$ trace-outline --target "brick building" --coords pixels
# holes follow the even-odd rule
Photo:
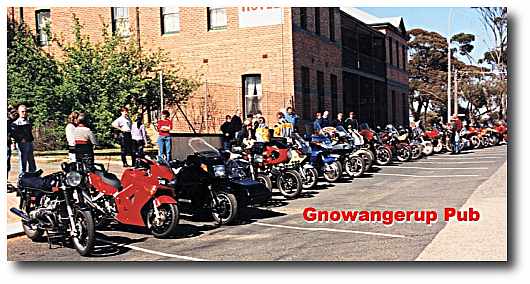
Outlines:
[[[401,27],[396,27],[391,23],[371,26],[364,24],[339,8],[313,8],[237,7],[232,8],[202,7],[98,7],[92,7],[25,8],[8,8],[8,16],[17,21],[23,21],[35,31],[43,47],[54,54],[55,48],[42,30],[49,21],[52,35],[68,40],[72,38],[73,13],[79,18],[84,33],[96,41],[101,39],[101,30],[105,22],[114,33],[139,41],[143,49],[164,49],[172,60],[180,62],[190,74],[201,73],[203,84],[183,108],[192,125],[186,124],[182,114],[173,109],[174,123],[178,131],[190,131],[191,127],[202,133],[216,133],[226,114],[233,114],[237,109],[247,113],[261,112],[271,125],[276,119],[275,113],[281,108],[293,105],[303,120],[310,121],[314,112],[328,110],[334,115],[340,111],[356,110],[361,121],[365,120],[371,123],[383,123],[387,120],[404,121],[408,116],[401,104],[405,103],[408,86],[406,71],[399,68],[398,56],[385,58],[386,48],[381,39],[398,38],[400,44],[406,43]],[[371,41],[369,45],[363,45],[365,37],[359,37],[358,69],[351,59],[351,47],[342,40],[351,28],[352,22],[369,31]],[[394,93],[402,95],[402,99],[393,104]],[[352,81],[352,76],[362,76]],[[371,50],[364,53],[363,48]]]

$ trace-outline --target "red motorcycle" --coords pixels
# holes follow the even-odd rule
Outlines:
[[[89,166],[80,162],[69,164],[69,169],[85,173],[83,177],[84,187],[83,194],[86,202],[91,206],[97,227],[103,227],[110,221],[115,220],[123,224],[143,227],[147,227],[154,236],[160,238],[168,237],[174,232],[179,221],[179,212],[174,190],[175,177],[169,165],[163,162],[159,163],[146,159],[139,159],[135,168],[125,170],[120,181],[114,174],[105,170],[104,166],[100,164]]]

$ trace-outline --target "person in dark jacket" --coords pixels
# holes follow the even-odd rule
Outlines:
[[[343,113],[341,112],[340,111],[337,115],[337,118],[332,122],[332,126],[336,128],[339,127],[344,127]]]
[[[225,120],[225,122],[221,125],[220,129],[223,135],[222,140],[223,144],[223,148],[227,150],[228,149],[230,148],[230,143],[234,138],[234,132],[232,128],[231,117],[230,115],[226,115]]]
[[[242,130],[243,123],[241,117],[241,111],[237,110],[236,109],[236,113],[231,117],[231,128],[233,132],[236,137],[234,138],[237,138],[237,134]]]
[[[324,111],[322,115],[320,126],[323,128],[331,126],[329,118],[329,113],[328,111]]]
[[[18,108],[18,113],[19,117],[12,123],[13,131],[13,137],[16,143],[18,149],[19,155],[19,173],[28,172],[32,172],[36,171],[36,165],[34,157],[33,148],[33,144],[34,138],[32,132],[32,125],[28,117],[28,111],[26,105],[20,105]]]
[[[346,129],[358,130],[359,129],[359,125],[357,120],[355,117],[355,113],[353,112],[349,112],[349,116],[348,117],[345,121],[344,124]]]

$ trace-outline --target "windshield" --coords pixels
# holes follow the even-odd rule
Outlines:
[[[218,150],[213,146],[201,138],[190,138],[188,141],[188,145],[191,150],[196,153],[203,153],[212,152],[218,155],[220,154]]]

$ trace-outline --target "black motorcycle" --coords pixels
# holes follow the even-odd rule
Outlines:
[[[237,217],[238,212],[241,207],[262,203],[270,198],[271,194],[269,190],[259,183],[249,179],[237,178],[230,178],[226,170],[224,159],[218,151],[214,150],[208,151],[200,151],[188,156],[184,161],[175,160],[170,162],[171,167],[176,176],[175,184],[178,201],[182,212],[194,213],[201,210],[205,210],[210,211],[215,221],[219,224],[228,224],[234,221]]]
[[[81,256],[88,256],[94,247],[95,237],[95,228],[91,210],[84,204],[79,185],[81,181],[81,175],[77,172],[73,171],[67,174],[59,172],[42,177],[42,170],[32,173],[24,173],[18,178],[17,193],[20,197],[19,209],[14,207],[9,210],[21,218],[23,229],[27,237],[33,241],[41,240],[46,235],[50,249],[54,243],[61,242],[64,246],[69,240]]]

